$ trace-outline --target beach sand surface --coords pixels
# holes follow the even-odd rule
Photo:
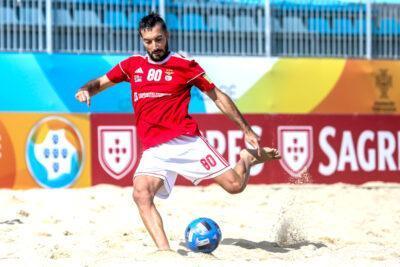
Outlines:
[[[229,195],[216,185],[201,187],[190,187],[176,186],[168,200],[155,199],[164,221],[164,226],[174,252],[157,252],[152,240],[143,225],[132,198],[132,188],[124,188],[108,185],[100,185],[88,188],[50,190],[46,189],[16,190],[0,189],[0,266],[149,266],[171,264],[178,266],[366,266],[400,266],[400,184],[374,182],[358,186],[341,184],[327,185],[302,184],[260,185],[249,185],[242,194]],[[197,217],[210,217],[219,224],[223,236],[221,244],[211,255],[191,252],[184,245],[184,232],[188,223]]]

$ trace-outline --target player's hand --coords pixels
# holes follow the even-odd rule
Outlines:
[[[82,89],[82,88],[75,94],[75,98],[80,102],[86,102],[87,105],[90,106],[90,100],[91,102],[89,91],[85,89]]]
[[[252,129],[251,129],[248,130],[244,132],[245,136],[245,141],[247,142],[254,147],[257,151],[258,156],[261,156],[260,138]]]

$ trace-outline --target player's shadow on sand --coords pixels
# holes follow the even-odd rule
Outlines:
[[[326,247],[326,245],[322,243],[315,243],[306,241],[298,243],[294,245],[286,246],[280,246],[275,242],[263,241],[259,242],[255,242],[248,240],[244,239],[226,238],[222,240],[221,244],[224,245],[232,245],[241,247],[247,249],[262,249],[268,252],[279,253],[285,253],[289,252],[292,250],[302,249],[300,248],[304,246],[312,245],[318,249],[322,247]]]

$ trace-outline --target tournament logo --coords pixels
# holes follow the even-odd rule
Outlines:
[[[137,158],[136,135],[136,128],[133,126],[98,126],[98,157],[100,164],[106,173],[117,180],[121,179],[132,170],[136,162]]]
[[[313,131],[311,126],[278,126],[278,148],[282,155],[282,159],[280,161],[281,166],[291,175],[295,177],[299,177],[305,169],[309,168],[310,165],[313,159]]]
[[[46,188],[62,188],[67,187],[73,184],[79,176],[82,170],[83,164],[83,144],[81,135],[73,124],[64,118],[52,116],[40,120],[30,131],[26,146],[26,160],[29,172],[38,184]]]

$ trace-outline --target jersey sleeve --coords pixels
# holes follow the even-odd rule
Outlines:
[[[188,78],[187,84],[193,85],[197,87],[201,90],[201,91],[206,92],[211,90],[215,88],[215,84],[209,79],[204,70],[195,60],[192,60],[189,65]]]
[[[129,81],[130,79],[130,70],[131,58],[128,58],[120,62],[116,65],[109,71],[106,74],[106,75],[110,81],[114,83],[118,83],[124,81]]]

